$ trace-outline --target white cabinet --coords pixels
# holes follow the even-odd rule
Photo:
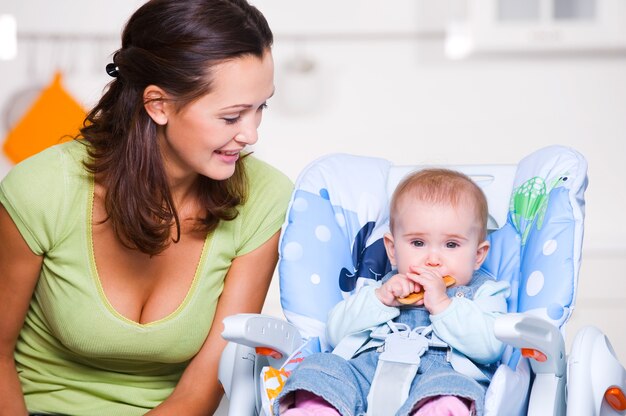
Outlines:
[[[459,57],[476,52],[493,52],[497,53],[510,52],[605,52],[626,51],[626,1],[622,0],[467,0],[465,14],[454,19],[449,26],[446,42],[447,53],[452,57]]]

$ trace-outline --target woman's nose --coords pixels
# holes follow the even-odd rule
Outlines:
[[[238,142],[239,143],[246,145],[252,145],[256,143],[258,139],[258,133],[256,129],[250,129],[252,130],[241,131],[235,136],[234,140]]]
[[[258,129],[261,122],[261,118],[260,120],[261,113],[257,114],[252,117],[244,117],[240,126],[239,131],[235,137],[235,141],[244,145],[249,144],[251,145],[256,143],[259,138],[259,134]]]

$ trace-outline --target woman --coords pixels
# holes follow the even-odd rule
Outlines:
[[[136,415],[213,414],[223,394],[217,378],[218,361],[226,342],[220,336],[223,318],[236,313],[260,311],[276,264],[278,237],[292,185],[283,174],[244,152],[246,146],[255,143],[264,108],[273,91],[272,34],[262,14],[244,0],[151,0],[133,14],[122,33],[122,45],[106,69],[115,79],[87,117],[78,140],[55,146],[17,165],[0,184],[0,414]]]

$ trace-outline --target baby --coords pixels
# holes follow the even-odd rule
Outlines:
[[[355,294],[337,304],[330,313],[327,324],[327,337],[332,346],[348,336],[384,325],[389,321],[415,328],[429,326],[436,339],[444,342],[444,348],[430,348],[421,358],[418,372],[412,380],[405,402],[394,412],[398,415],[456,415],[483,414],[485,390],[505,347],[495,336],[493,329],[495,317],[507,311],[506,301],[510,288],[507,282],[499,282],[479,269],[490,248],[485,236],[488,213],[486,198],[480,188],[467,175],[447,169],[426,169],[409,175],[396,188],[390,204],[390,232],[384,235],[384,244],[393,269],[379,282],[363,287]],[[370,340],[348,361],[335,354],[315,354],[308,357],[297,367],[287,381],[274,406],[276,415],[361,415],[368,411],[368,397],[382,350]],[[450,361],[451,354],[471,363],[472,371],[457,370]],[[406,297],[416,292],[423,292],[423,298],[411,305],[404,305]],[[454,283],[448,288],[444,279],[447,275],[453,277]]]

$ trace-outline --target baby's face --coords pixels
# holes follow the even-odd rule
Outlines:
[[[435,204],[410,198],[406,198],[396,206],[393,235],[386,244],[391,261],[397,268],[399,273],[407,273],[411,266],[437,269],[442,276],[449,275],[455,278],[457,285],[465,285],[469,283],[475,270],[479,269],[488,249],[488,243],[479,240],[481,231],[472,206],[464,206],[454,207],[448,204]]]

